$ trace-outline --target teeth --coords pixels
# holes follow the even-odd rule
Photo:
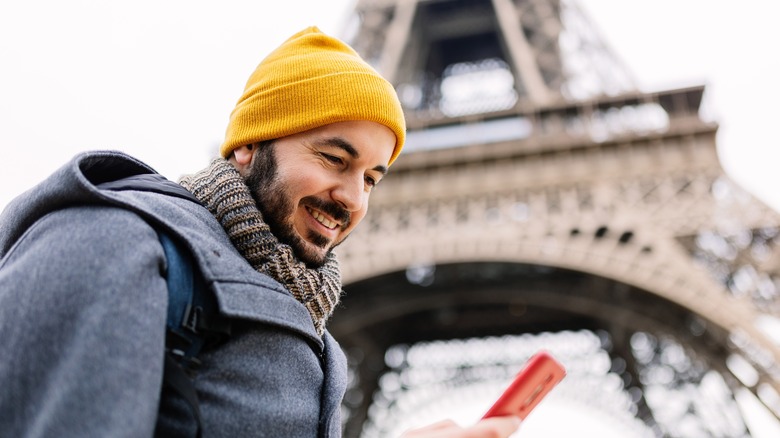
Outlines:
[[[309,209],[308,210],[316,220],[322,224],[326,227],[330,229],[334,229],[338,224],[337,223],[330,220],[323,215],[316,211]]]

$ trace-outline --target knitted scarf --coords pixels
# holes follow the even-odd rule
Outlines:
[[[234,166],[223,158],[216,158],[206,168],[195,174],[183,177],[179,183],[192,193],[216,217],[230,238],[233,244],[254,269],[270,276],[285,286],[308,310],[319,335],[324,333],[326,321],[332,313],[339,300],[341,292],[341,280],[338,262],[334,254],[329,254],[324,265],[317,269],[310,269],[296,257],[291,247],[280,242],[271,232],[256,204],[247,185]]]

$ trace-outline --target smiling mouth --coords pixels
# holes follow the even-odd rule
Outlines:
[[[337,228],[340,224],[329,219],[319,212],[312,209],[306,206],[306,210],[320,223],[328,229],[333,230]]]

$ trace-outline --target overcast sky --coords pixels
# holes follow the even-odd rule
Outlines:
[[[282,2],[253,1],[153,0],[116,1],[90,0],[11,0],[0,2],[0,208],[79,152],[94,149],[120,149],[138,157],[171,179],[204,167],[221,142],[230,112],[257,63],[288,36],[312,24],[328,33],[340,35],[354,3],[350,0],[286,0]],[[780,39],[780,2],[768,0],[719,1],[715,0],[583,0],[583,5],[609,43],[630,68],[645,91],[706,83],[705,113],[722,125],[717,138],[722,164],[733,180],[780,210],[776,103],[780,101],[780,63],[776,47]]]

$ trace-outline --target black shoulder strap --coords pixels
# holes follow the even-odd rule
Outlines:
[[[167,269],[165,274],[168,291],[168,303],[166,323],[166,346],[159,412],[155,436],[169,436],[175,429],[177,436],[184,430],[191,431],[195,437],[202,437],[202,422],[197,394],[191,379],[200,364],[198,357],[204,346],[224,340],[230,333],[230,320],[220,317],[215,297],[208,288],[194,262],[191,252],[185,245],[173,238],[157,224],[152,223],[158,234],[166,259]],[[132,176],[98,185],[99,189],[115,191],[131,190],[153,192],[199,202],[187,190],[159,175],[147,174]]]
[[[117,191],[128,190],[152,192],[185,199],[200,204],[200,201],[190,192],[180,185],[158,174],[139,174],[122,178],[117,180],[104,182],[97,185],[97,187],[103,190]]]
[[[168,289],[168,304],[166,326],[166,347],[160,405],[155,436],[166,436],[171,427],[181,430],[188,422],[188,418],[195,423],[195,437],[202,437],[202,421],[197,394],[188,372],[197,364],[197,355],[205,341],[193,330],[186,329],[193,307],[197,290],[194,272],[190,255],[182,250],[166,233],[157,232],[165,253],[167,265],[166,278]],[[178,405],[172,395],[186,403],[184,407]]]
[[[195,425],[194,437],[202,437],[202,422],[197,394],[191,378],[200,364],[198,356],[202,349],[208,344],[220,342],[230,334],[229,320],[220,317],[215,298],[206,286],[194,264],[191,253],[180,243],[172,239],[164,232],[158,230],[158,235],[165,253],[167,264],[166,281],[168,288],[168,303],[166,327],[166,346],[163,381],[161,392],[160,413],[155,434],[159,436],[169,436],[169,427],[174,427],[179,433],[184,429],[189,430]]]

